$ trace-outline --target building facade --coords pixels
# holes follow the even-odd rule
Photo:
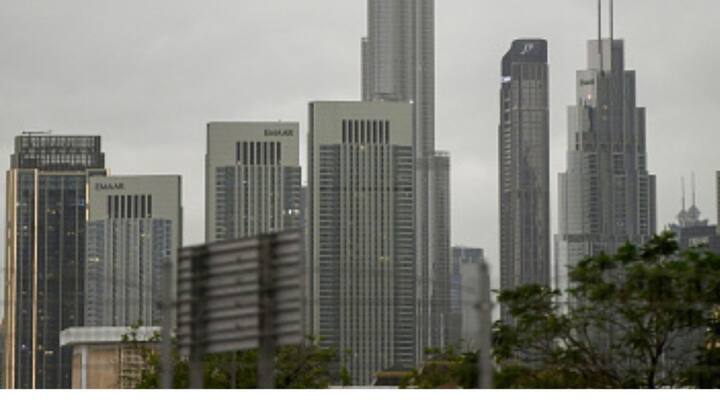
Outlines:
[[[484,259],[484,249],[465,247],[453,247],[452,251],[451,264],[448,337],[448,344],[460,349],[464,350],[466,345],[471,344],[467,340],[462,330],[471,328],[463,327],[464,323],[469,322],[464,318],[472,316],[465,308],[469,305],[473,305],[476,303],[480,293],[477,289],[478,274],[474,278],[467,275],[468,271],[472,271],[472,268],[468,269],[468,264],[477,266],[481,265]],[[476,284],[471,284],[474,279]]]
[[[105,175],[105,157],[101,150],[100,136],[73,136],[29,135],[15,137],[15,147],[7,177],[6,301],[5,388],[69,388],[71,368],[71,354],[59,346],[59,333],[66,328],[84,325],[84,288],[87,186],[92,177]]]
[[[608,39],[588,41],[588,69],[577,73],[577,104],[569,108],[567,171],[559,175],[559,232],[555,240],[556,255],[554,287],[564,290],[569,286],[568,270],[582,259],[600,252],[614,253],[620,246],[628,241],[638,244],[648,240],[656,231],[656,217],[655,176],[648,173],[645,126],[645,109],[636,106],[636,73],[625,69],[624,41]]]
[[[524,284],[550,285],[550,215],[549,192],[549,101],[548,78],[548,54],[547,41],[540,39],[515,40],[502,61],[502,75],[500,97],[499,156],[500,277],[502,290],[514,289]],[[500,310],[505,321],[510,318],[506,310]]]
[[[717,226],[709,224],[709,220],[705,219],[701,219],[701,212],[696,204],[695,181],[694,173],[692,179],[692,203],[690,208],[686,209],[685,198],[685,183],[683,178],[683,189],[682,208],[677,217],[677,223],[671,224],[666,227],[674,234],[680,250],[683,251],[695,248],[701,248],[708,249],[715,253],[720,253],[720,236],[717,232]]]
[[[447,309],[450,245],[450,207],[446,202],[449,198],[449,158],[447,154],[435,155],[435,53],[434,0],[368,0],[367,25],[367,36],[362,39],[362,100],[367,101],[407,102],[412,104],[413,114],[413,143],[416,169],[415,178],[416,197],[415,201],[416,243],[417,266],[416,273],[418,290],[417,323],[418,357],[422,357],[425,348],[442,346],[447,335]]]
[[[313,334],[325,338],[323,344],[336,348],[341,357],[340,364],[348,368],[356,385],[368,385],[377,372],[395,367],[411,370],[417,365],[416,329],[415,236],[413,209],[414,186],[413,175],[412,110],[410,104],[386,102],[316,102],[310,104],[308,199],[309,252]]]
[[[206,185],[206,242],[235,239],[294,228],[300,226],[300,204],[301,170],[299,163],[299,125],[295,123],[271,122],[211,122],[207,126]]]
[[[72,351],[72,389],[134,389],[141,380],[143,371],[149,366],[143,357],[143,351],[159,351],[159,344],[153,341],[154,337],[162,332],[160,327],[140,327],[134,330],[127,327],[80,327],[64,330],[60,336],[60,345]],[[132,337],[132,341],[124,341],[125,337]]]
[[[85,326],[100,327],[119,327],[135,325],[161,326],[162,316],[161,306],[166,284],[176,285],[177,250],[182,246],[181,176],[112,176],[89,179],[87,211],[87,265],[85,279]]]

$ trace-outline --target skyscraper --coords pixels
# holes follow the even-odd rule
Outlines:
[[[559,233],[555,239],[556,256],[554,286],[563,290],[568,287],[568,267],[575,265],[585,257],[602,251],[612,253],[625,242],[641,243],[650,238],[656,231],[655,175],[648,174],[645,126],[645,109],[636,106],[636,76],[634,71],[625,70],[624,40],[615,40],[611,29],[610,39],[599,39],[603,36],[598,32],[598,39],[588,42],[588,69],[577,73],[577,104],[569,108],[567,171],[559,175]]]
[[[160,306],[166,284],[176,286],[176,273],[177,252],[181,245],[182,231],[181,176],[112,176],[92,178],[89,183],[87,226],[87,268],[85,278],[85,326],[95,327],[130,326],[139,323],[145,326],[160,326],[163,314]]]
[[[340,356],[340,365],[348,368],[355,384],[368,385],[375,373],[393,367],[411,370],[417,365],[416,329],[415,238],[413,203],[412,107],[407,103],[315,102],[309,106],[308,207],[309,258],[311,273],[313,334],[325,338],[323,344],[337,349]]]
[[[300,204],[301,170],[299,163],[299,125],[295,123],[271,122],[212,122],[207,127],[206,183],[206,238],[207,242],[240,238],[292,228],[300,225]]]
[[[540,39],[515,40],[502,61],[502,80],[500,96],[499,157],[500,264],[501,290],[512,289],[524,284],[550,285],[549,147],[549,123],[548,56],[547,41]],[[508,319],[507,311],[501,311],[503,318]]]
[[[368,16],[367,36],[362,39],[362,97],[364,101],[399,101],[412,103],[413,113],[413,143],[416,169],[415,182],[416,194],[415,205],[418,302],[417,336],[419,357],[427,347],[439,347],[447,333],[446,328],[449,267],[450,243],[450,214],[447,202],[449,191],[449,157],[445,154],[437,156],[435,152],[435,95],[434,0],[368,0]]]
[[[71,375],[71,352],[59,348],[60,331],[70,327],[84,325],[84,287],[87,184],[92,176],[105,176],[105,157],[101,150],[100,136],[60,136],[27,134],[15,138],[15,149],[11,159],[11,167],[7,174],[7,194],[6,293],[5,321],[6,325],[5,380],[7,388],[56,388],[69,387]]]

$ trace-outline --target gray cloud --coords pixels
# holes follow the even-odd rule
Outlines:
[[[13,136],[28,129],[53,129],[57,133],[102,133],[109,168],[117,174],[176,173],[184,175],[185,242],[196,243],[203,239],[203,163],[207,120],[294,120],[305,126],[308,100],[357,99],[360,91],[359,42],[365,31],[365,0],[209,0],[113,0],[3,0],[0,21],[0,156],[10,156]],[[574,71],[585,68],[585,42],[596,35],[595,2],[591,0],[437,0],[437,147],[453,154],[453,243],[484,247],[493,263],[497,258],[497,132],[500,59],[515,37],[541,37],[549,40],[551,71],[553,221],[556,225],[556,173],[565,169],[566,106],[574,102]],[[718,142],[715,116],[720,109],[720,82],[713,79],[720,63],[715,41],[720,31],[716,24],[720,3],[710,0],[663,1],[653,0],[617,0],[616,36],[626,39],[627,67],[638,71],[638,102],[648,108],[649,168],[658,175],[659,226],[669,223],[679,209],[679,176],[697,171],[699,207],[715,221],[714,178]]]

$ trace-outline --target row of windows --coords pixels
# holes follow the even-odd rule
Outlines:
[[[386,120],[342,120],[342,139],[343,143],[358,144],[390,144],[390,122]]]
[[[152,218],[152,195],[115,195],[107,197],[107,212],[108,218]]]
[[[280,164],[282,160],[282,147],[280,142],[271,142],[267,141],[259,142],[250,142],[245,141],[236,143],[236,161],[243,165],[273,165]]]

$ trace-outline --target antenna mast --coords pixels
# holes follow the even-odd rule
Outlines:
[[[614,38],[614,0],[610,0],[610,33],[611,45]]]
[[[685,180],[684,176],[682,177],[681,178],[682,198],[682,210],[685,211],[686,209],[686,197],[685,199],[686,194],[685,187]]]
[[[600,73],[604,72],[604,63],[602,41],[602,0],[598,0],[598,50],[600,62]]]
[[[693,206],[696,206],[696,190],[695,173],[693,172],[691,173],[692,179],[692,202]]]

